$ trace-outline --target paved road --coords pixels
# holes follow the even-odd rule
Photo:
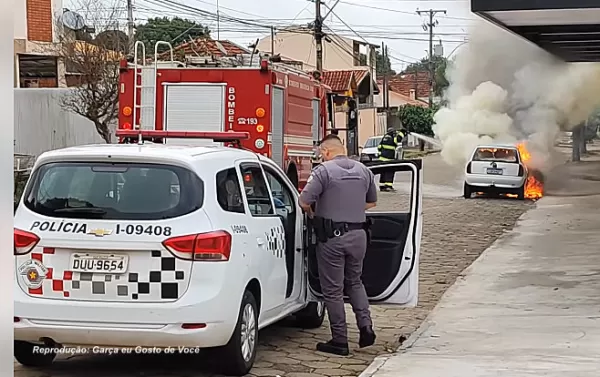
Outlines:
[[[437,154],[425,158],[424,219],[420,272],[420,295],[418,307],[413,309],[401,309],[388,306],[380,306],[372,308],[378,339],[377,345],[368,349],[358,350],[354,342],[351,358],[328,357],[313,350],[317,341],[329,340],[329,331],[326,325],[317,330],[301,330],[285,324],[276,325],[261,332],[258,359],[251,376],[313,377],[328,376],[357,376],[378,355],[391,352],[420,325],[445,291],[466,267],[470,265],[488,246],[506,230],[512,228],[519,216],[529,208],[531,204],[509,199],[479,199],[465,200],[461,198],[461,184],[457,177],[457,172],[443,164]],[[185,377],[202,377],[213,376],[211,361],[201,357],[179,356],[141,356],[79,356],[57,361],[52,368],[44,371],[26,370],[16,364],[15,377],[118,377],[133,376],[156,377],[176,376]],[[405,180],[397,176],[399,193],[381,194],[378,209],[397,209],[406,208],[408,196],[403,192],[406,188]],[[358,336],[351,311],[348,309],[351,341],[357,342]]]

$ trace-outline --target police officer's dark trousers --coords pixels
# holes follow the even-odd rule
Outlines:
[[[366,253],[367,237],[365,230],[359,229],[349,231],[341,236],[332,238],[325,242],[318,244],[317,253],[318,268],[321,287],[329,318],[333,342],[348,343],[346,318],[343,297],[345,292],[349,298],[359,328],[372,325],[369,304],[364,286],[361,279],[364,258]]]

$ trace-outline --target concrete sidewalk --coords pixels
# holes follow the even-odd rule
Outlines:
[[[546,197],[538,202],[537,207],[524,215],[515,228],[494,244],[472,265],[446,294],[421,327],[405,344],[398,354],[376,359],[360,376],[397,377],[517,377],[542,376],[597,377],[600,372],[600,195],[571,197]]]

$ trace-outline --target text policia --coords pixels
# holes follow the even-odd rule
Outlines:
[[[34,353],[43,354],[66,354],[70,355],[79,354],[103,354],[107,355],[126,354],[200,354],[200,348],[194,347],[185,347],[183,346],[159,348],[161,347],[144,347],[140,346],[134,347],[105,347],[95,346],[90,348],[86,347],[57,347],[35,346],[33,350]]]

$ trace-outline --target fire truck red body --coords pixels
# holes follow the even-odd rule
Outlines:
[[[241,141],[242,147],[270,157],[286,171],[289,177],[299,188],[303,187],[310,174],[315,142],[323,137],[329,120],[328,111],[328,96],[330,89],[314,79],[308,74],[263,60],[256,67],[192,67],[172,61],[163,62],[155,61],[147,65],[121,64],[119,106],[119,128],[126,129],[177,131],[233,131],[249,133],[250,139]]]

